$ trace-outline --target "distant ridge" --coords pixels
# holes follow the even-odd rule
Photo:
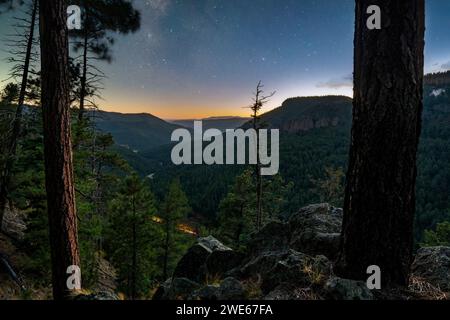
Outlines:
[[[300,97],[290,98],[284,101],[281,107],[277,108],[262,115],[262,121],[267,124],[269,128],[276,128],[286,132],[293,133],[308,131],[314,129],[347,125],[351,125],[352,107],[352,99],[345,96],[314,96],[310,97]],[[247,123],[245,127],[250,126]]]
[[[352,99],[345,96],[318,96],[316,97],[302,97],[290,98],[283,102],[282,106],[262,115],[263,122],[267,124],[269,128],[277,128],[284,132],[293,133],[303,132],[320,128],[344,126],[349,126],[351,122]],[[140,153],[171,144],[171,135],[174,130],[180,128],[193,129],[194,120],[175,120],[169,122],[147,113],[129,114],[114,112],[98,111],[95,118],[96,126],[102,131],[111,133],[117,145],[131,151],[127,153]],[[250,118],[240,117],[239,116],[212,117],[203,119],[203,130],[214,128],[223,132],[227,129],[248,128]]]
[[[230,116],[218,116],[214,117],[214,116],[212,117],[204,118],[204,120],[220,120],[237,119],[247,119],[248,121],[249,117]]]
[[[209,117],[201,118],[181,119],[169,119],[165,120],[168,122],[175,123],[181,121],[200,121],[221,120],[241,119],[245,119],[246,120],[250,119],[250,117],[230,116],[213,116]]]
[[[235,117],[232,116],[228,117],[212,117],[201,119],[197,119],[202,121],[203,129],[206,130],[212,128],[217,129],[223,132],[228,129],[235,129],[240,127],[244,124],[250,120],[250,118],[241,117],[235,116]],[[194,123],[195,119],[188,119],[186,120],[175,120],[170,122],[187,128],[193,129]]]
[[[115,112],[98,111],[95,121],[97,127],[101,130],[112,134],[116,143],[120,146],[136,151],[146,150],[171,143],[170,139],[172,132],[181,126],[171,123],[169,123],[157,117],[147,113],[131,114],[126,114]]]
[[[449,85],[450,83],[450,70],[448,71],[442,72],[432,73],[425,75],[424,80],[424,84],[427,85],[434,86]]]

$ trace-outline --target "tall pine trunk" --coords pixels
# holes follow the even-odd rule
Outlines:
[[[22,76],[18,102],[15,115],[13,122],[13,127],[11,136],[8,142],[7,152],[8,156],[1,173],[0,184],[0,231],[2,228],[2,224],[8,197],[8,186],[10,185],[11,173],[14,163],[17,150],[18,139],[19,139],[21,133],[23,106],[25,101],[27,85],[28,85],[28,80],[34,36],[37,12],[38,4],[38,0],[34,0],[31,14],[31,18],[26,49]]]
[[[349,166],[347,176],[344,210],[343,233],[340,256],[337,265],[337,272],[342,276],[355,279],[367,279],[367,266],[378,265],[381,269],[382,281],[383,285],[404,285],[408,283],[413,245],[413,223],[415,212],[416,157],[421,127],[423,87],[424,13],[424,0],[399,1],[395,0],[358,0],[356,4],[356,15],[353,122]],[[382,30],[369,30],[366,23],[368,17],[367,8],[371,5],[377,5],[381,8],[382,20]]]
[[[67,1],[63,0],[40,0],[41,73],[42,89],[41,99],[43,112],[45,168],[50,244],[51,249],[53,294],[56,301],[67,298],[70,293],[66,284],[67,276],[66,271],[70,265],[80,266],[79,251],[77,235],[77,220],[74,189],[69,106],[70,102],[69,91],[68,33],[66,22]]]

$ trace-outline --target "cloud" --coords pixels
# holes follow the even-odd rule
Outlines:
[[[324,88],[337,89],[353,87],[353,76],[354,75],[350,74],[339,78],[334,78],[329,80],[325,82],[320,82],[315,86],[319,88]]]

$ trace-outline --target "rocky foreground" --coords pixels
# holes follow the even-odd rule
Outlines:
[[[310,300],[331,299],[335,300],[414,299],[440,300],[448,299],[450,288],[450,247],[437,247],[423,248],[418,251],[413,266],[410,284],[408,288],[369,290],[364,282],[340,278],[333,274],[333,261],[336,257],[338,250],[342,220],[342,211],[327,204],[319,204],[303,208],[286,223],[272,222],[252,237],[246,253],[237,252],[227,247],[212,236],[198,239],[197,243],[191,247],[178,264],[172,278],[161,285],[154,295],[153,300],[227,300],[250,299],[279,300]]]

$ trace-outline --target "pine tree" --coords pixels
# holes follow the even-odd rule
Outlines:
[[[31,8],[27,18],[16,18],[19,22],[17,29],[19,33],[9,40],[10,55],[8,62],[13,64],[11,75],[12,78],[20,78],[20,89],[17,97],[18,99],[14,118],[12,121],[12,132],[6,138],[4,154],[5,160],[1,162],[0,183],[0,230],[1,230],[4,212],[5,211],[8,197],[8,189],[11,182],[11,172],[13,168],[16,156],[18,141],[21,135],[22,123],[22,116],[24,104],[26,99],[29,79],[29,74],[33,72],[33,63],[36,62],[34,49],[36,45],[35,36],[35,31],[38,7],[38,0],[31,1]]]
[[[82,30],[75,30],[71,31],[71,35],[74,39],[74,48],[76,52],[81,51],[81,55],[76,59],[81,70],[80,75],[80,84],[78,93],[79,109],[78,119],[82,123],[85,110],[87,106],[95,107],[94,98],[100,94],[98,92],[101,87],[101,82],[104,77],[103,72],[92,61],[96,61],[101,60],[111,62],[112,56],[110,48],[114,43],[113,33],[127,34],[138,30],[140,26],[140,14],[133,6],[131,1],[127,0],[74,0],[72,4],[79,5],[83,10],[83,15]]]
[[[76,191],[79,196],[77,203],[77,209],[80,221],[80,235],[79,235],[83,268],[83,278],[85,287],[94,286],[98,280],[98,275],[97,270],[99,259],[104,249],[104,242],[106,227],[109,222],[108,205],[109,199],[113,198],[117,189],[116,185],[120,184],[123,175],[128,173],[130,169],[123,159],[113,150],[114,141],[110,134],[99,133],[89,120],[86,120],[87,127],[83,129],[79,147],[74,151],[76,184]]]
[[[421,244],[421,246],[425,247],[438,246],[450,246],[450,222],[448,221],[444,221],[444,222],[437,224],[435,232],[434,230],[425,230],[424,235],[424,240]]]
[[[0,0],[0,14],[4,12],[16,9],[23,5],[25,1],[23,0]]]
[[[115,198],[111,203],[111,211],[112,217],[110,231],[110,254],[113,264],[118,268],[120,286],[132,300],[146,295],[157,274],[156,262],[157,256],[156,248],[162,240],[161,227],[152,220],[156,214],[156,205],[153,195],[145,184],[135,174],[126,178],[119,192]]]
[[[187,197],[183,191],[179,180],[175,179],[171,183],[165,198],[161,206],[159,216],[162,220],[164,237],[162,249],[163,251],[162,259],[163,265],[163,279],[167,279],[170,270],[172,270],[175,262],[173,258],[179,257],[179,246],[180,236],[178,230],[177,230],[179,223],[183,221],[191,210],[189,206]]]
[[[39,275],[38,279],[41,284],[48,287],[51,283],[51,267],[50,246],[48,232],[48,222],[45,186],[44,155],[42,117],[42,109],[36,107],[29,110],[23,117],[23,136],[18,147],[17,160],[12,173],[13,179],[10,191],[11,200],[15,207],[24,214],[27,227],[25,231],[25,243],[27,244],[25,251],[29,258],[26,264],[27,269],[30,273]]]
[[[262,198],[262,225],[264,226],[268,223],[272,221],[280,221],[286,218],[285,213],[286,207],[294,186],[294,182],[286,182],[284,178],[279,174],[269,177],[264,180]]]
[[[242,174],[236,177],[234,185],[224,199],[220,202],[218,218],[218,228],[217,232],[221,241],[237,250],[245,247],[247,241],[252,233],[258,230],[256,226],[258,215],[256,207],[257,199],[255,192],[255,184],[251,170],[245,170]],[[263,181],[263,191],[261,199],[261,216],[260,214],[261,227],[272,221],[279,221],[283,219],[282,213],[285,205],[287,196],[291,190],[293,185],[292,183],[286,184],[280,175],[276,175]]]
[[[342,168],[338,168],[326,167],[325,170],[326,177],[319,179],[311,179],[311,181],[315,187],[315,192],[320,198],[320,202],[326,202],[334,206],[338,207],[342,207],[343,203],[344,190],[343,183],[344,178],[345,174]]]
[[[241,248],[242,244],[246,242],[250,233],[253,229],[256,210],[255,209],[256,200],[254,192],[254,186],[252,174],[251,170],[247,170],[236,178],[234,186],[226,196],[220,203],[219,207],[218,222],[219,226],[218,231],[218,235],[221,241],[237,249]]]

